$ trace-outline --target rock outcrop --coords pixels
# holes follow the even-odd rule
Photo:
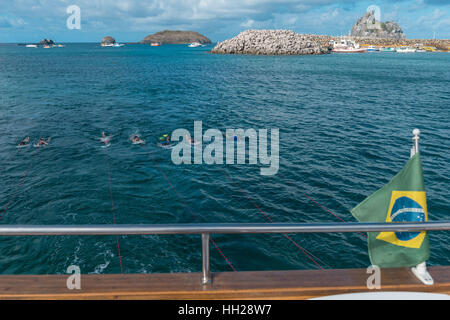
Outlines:
[[[55,44],[53,40],[49,39],[44,39],[37,44],[39,45],[53,45]]]
[[[152,43],[175,44],[186,44],[196,42],[203,44],[207,44],[211,43],[211,40],[197,32],[191,31],[178,31],[164,30],[166,31],[161,31],[151,35],[149,35],[142,40],[141,43],[146,44]]]
[[[374,38],[397,39],[405,39],[406,37],[401,28],[397,23],[393,22],[383,22],[376,20],[374,11],[368,11],[354,24],[350,35],[353,37]]]
[[[116,42],[114,38],[110,36],[106,36],[102,39],[101,44],[114,44]]]
[[[318,36],[305,34],[299,34],[289,30],[246,30],[235,37],[231,39],[220,42],[212,49],[211,53],[228,54],[242,54],[265,55],[296,55],[321,54],[330,53],[330,48],[320,44]]]

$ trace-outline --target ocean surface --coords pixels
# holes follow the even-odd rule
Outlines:
[[[421,130],[420,147],[426,186],[430,220],[449,219],[450,155],[450,53],[394,53],[338,54],[315,56],[248,56],[214,55],[207,52],[213,47],[192,48],[182,45],[147,46],[131,44],[121,48],[102,48],[97,44],[67,44],[65,48],[35,49],[12,45],[0,45],[0,224],[63,224],[114,224],[140,224],[214,222],[328,222],[355,222],[349,211],[366,197],[384,185],[400,170],[409,158],[413,127]],[[214,235],[213,239],[229,262],[211,244],[211,270],[217,271],[246,270],[275,270],[327,268],[362,268],[370,265],[365,237],[357,234],[292,234],[289,239],[282,235]],[[195,119],[203,121],[203,128],[280,129],[280,169],[275,176],[261,176],[260,165],[174,165],[171,160],[171,151],[157,146],[157,137],[182,127],[192,132]],[[46,274],[65,273],[68,266],[77,264],[83,273],[120,273],[121,269],[116,236],[55,236],[51,237],[0,237],[0,274]],[[198,235],[118,236],[124,273],[197,272],[201,271],[201,241]],[[433,231],[430,235],[431,247],[430,265],[450,265],[450,233]],[[50,147],[17,149],[16,144],[28,135],[34,144],[40,137],[51,137]],[[113,135],[110,148],[102,148],[99,139],[102,130]],[[147,142],[144,147],[130,144],[128,136],[139,133]]]

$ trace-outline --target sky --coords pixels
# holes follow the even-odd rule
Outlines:
[[[339,35],[348,34],[356,20],[364,14],[369,6],[379,6],[381,21],[395,21],[400,25],[408,38],[450,38],[450,0],[387,0],[375,1],[341,0],[337,1],[329,0],[13,0],[0,0],[0,43],[32,43],[47,38],[60,42],[98,42],[106,35],[112,36],[119,42],[138,42],[148,35],[163,30],[190,30],[199,32],[208,37],[214,42],[228,39],[247,29],[288,29],[300,33]],[[73,12],[67,13],[67,7],[76,5],[80,10],[80,29],[69,29],[66,22]]]

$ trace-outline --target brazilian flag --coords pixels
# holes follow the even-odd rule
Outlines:
[[[428,220],[425,189],[420,154],[416,153],[406,164],[402,170],[386,185],[368,197],[351,211],[352,215],[360,222],[424,222]],[[398,267],[411,267],[425,261],[429,258],[429,240],[426,231],[420,232],[368,232],[368,241],[369,255],[372,264],[383,268]]]

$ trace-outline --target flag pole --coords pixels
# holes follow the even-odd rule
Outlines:
[[[433,279],[427,270],[426,264],[426,260],[416,266],[411,268],[411,270],[416,277],[423,283],[426,285],[431,285],[435,284]],[[420,130],[416,128],[412,131],[413,135],[412,141],[413,139],[413,145],[411,149],[411,157],[415,155],[415,154],[419,152],[419,140]]]

